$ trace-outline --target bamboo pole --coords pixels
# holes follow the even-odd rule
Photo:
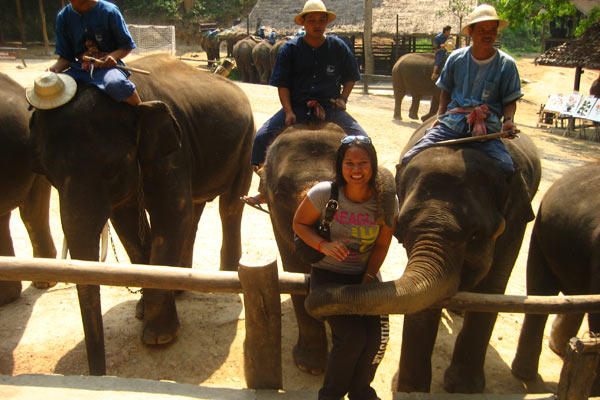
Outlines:
[[[0,280],[60,281],[80,284],[122,286],[207,292],[241,293],[242,289],[236,272],[218,272],[208,273],[186,268],[147,265],[98,263],[86,261],[33,258],[0,257]],[[440,302],[431,307],[437,307],[484,312],[500,312],[541,314],[583,312],[593,312],[600,309],[600,295],[552,296],[526,296],[459,292],[451,298]],[[308,275],[303,274],[280,272],[279,277],[280,293],[306,295],[308,287]]]

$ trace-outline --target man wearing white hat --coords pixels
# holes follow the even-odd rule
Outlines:
[[[499,18],[493,6],[486,4],[482,4],[475,8],[469,17],[467,25],[463,28],[462,33],[471,36],[472,46],[454,50],[450,55],[436,84],[441,90],[437,121],[404,157],[402,163],[406,163],[420,151],[440,141],[499,132],[517,132],[513,120],[518,99],[523,96],[520,85],[520,80],[514,59],[506,53],[494,47],[497,33],[508,25],[508,21]],[[510,175],[515,171],[511,156],[499,138],[469,143],[468,146],[482,150],[499,163],[500,167]],[[514,137],[507,133],[505,137]]]
[[[252,151],[251,162],[255,168],[260,168],[264,162],[267,148],[279,132],[291,124],[307,122],[307,114],[310,109],[317,118],[337,123],[348,135],[367,135],[354,118],[345,111],[348,98],[356,81],[360,80],[360,73],[357,62],[348,45],[335,35],[325,35],[326,26],[337,17],[334,12],[327,10],[322,0],[308,0],[301,11],[294,19],[295,24],[304,25],[305,35],[290,40],[284,44],[279,52],[269,83],[277,87],[282,108],[257,131]],[[256,204],[266,201],[263,194],[253,197],[245,197],[244,201]]]
[[[55,64],[50,67],[49,71],[57,73],[64,72],[72,77],[79,83],[90,83],[96,86],[118,102],[122,101],[134,105],[141,102],[134,83],[128,79],[129,72],[114,67],[125,64],[120,60],[130,53],[136,46],[128,30],[124,20],[117,6],[104,0],[71,0],[69,4],[60,11],[56,20],[56,47],[55,52],[59,57]],[[82,55],[90,55],[100,60],[92,65],[82,60]]]

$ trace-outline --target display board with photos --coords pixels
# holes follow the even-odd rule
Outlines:
[[[544,111],[556,113],[566,116],[570,116],[581,119],[587,119],[595,121],[600,121],[600,99],[593,96],[588,96],[584,97],[581,93],[572,93],[568,95],[550,94],[544,107]]]

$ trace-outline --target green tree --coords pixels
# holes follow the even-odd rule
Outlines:
[[[448,5],[437,12],[439,16],[447,15],[451,15],[455,17],[459,20],[459,26],[458,30],[456,47],[461,47],[461,33],[464,19],[466,18],[473,9],[471,1],[461,0],[449,0]]]

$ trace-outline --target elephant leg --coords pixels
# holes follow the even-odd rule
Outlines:
[[[144,320],[142,338],[142,342],[147,345],[161,345],[169,343],[176,338],[180,329],[174,297],[174,291],[170,290],[148,289],[144,288],[143,291]]]
[[[34,257],[51,258],[55,258],[57,253],[50,231],[49,216],[51,185],[44,176],[37,175],[34,180],[33,184],[29,193],[19,208],[21,218],[27,230],[32,245]],[[57,282],[38,282],[34,281],[33,286],[39,289],[46,289],[54,286]]]
[[[429,112],[425,115],[420,118],[423,122],[425,121],[432,116],[436,114],[437,114],[439,106],[439,96],[433,95],[431,99]]]
[[[403,99],[407,93],[403,90],[397,89],[395,87],[394,92],[395,105],[394,108],[394,116],[393,118],[397,120],[402,120],[401,111],[401,107]]]
[[[408,314],[404,316],[403,324],[402,343],[397,385],[396,390],[402,392],[429,392],[431,383],[432,375],[431,358],[437,335],[439,323],[441,315],[441,309],[428,309],[414,314]]]
[[[518,343],[516,354],[511,366],[511,370],[512,374],[521,379],[528,381],[535,380],[537,377],[540,353],[541,354],[544,330],[547,321],[548,315],[544,314],[525,314]],[[535,226],[530,241],[530,247],[528,255],[527,270],[526,278],[528,295],[557,295],[559,291],[559,284],[554,275],[549,269],[548,264],[538,243],[538,239]]]
[[[10,235],[10,222],[11,212],[9,212],[0,216],[0,255],[5,256],[15,256],[12,239]],[[22,285],[20,281],[0,281],[0,306],[6,304],[10,303],[18,299],[21,293]]]
[[[483,367],[485,360],[485,355],[491,334],[497,317],[497,313],[483,313],[467,312],[465,316],[462,329],[459,334],[456,341],[451,364],[446,371],[444,377],[444,386],[445,390],[451,393],[482,393],[485,386],[485,378]]]
[[[409,110],[409,118],[414,119],[418,119],[418,112],[420,104],[421,98],[421,96],[416,96],[418,95],[411,94],[412,98],[411,106]]]
[[[180,265],[183,267],[187,267],[191,268],[193,264],[193,252],[197,229],[192,229],[190,233],[184,240],[182,252],[181,263]],[[193,219],[192,224],[196,228],[200,219],[206,204],[206,202],[204,202],[200,204],[194,204],[193,209]]]
[[[77,289],[84,331],[87,356],[90,375],[106,375],[105,351],[103,329],[103,324],[100,297],[100,286],[96,285],[77,285]]]
[[[300,295],[291,295],[299,331],[297,342],[293,349],[293,356],[295,364],[302,371],[314,375],[319,375],[324,372],[327,358],[327,340],[324,323],[312,318],[306,311],[304,304],[306,296]]]
[[[140,209],[136,201],[132,201],[112,209],[110,218],[113,226],[131,262],[135,264],[149,264],[151,245],[150,241],[151,237],[150,228],[146,216],[145,211]]]
[[[236,178],[228,191],[220,195],[219,200],[219,210],[222,228],[222,245],[220,255],[220,271],[237,271],[242,252],[241,245],[241,223],[244,203],[240,201],[240,197],[248,192],[251,183],[252,175],[252,171],[249,161],[242,160],[244,166],[240,168]]]
[[[570,313],[568,314],[562,314],[556,315],[552,325],[549,341],[549,346],[551,350],[562,358],[564,357],[569,340],[577,335],[585,314],[581,313]]]

